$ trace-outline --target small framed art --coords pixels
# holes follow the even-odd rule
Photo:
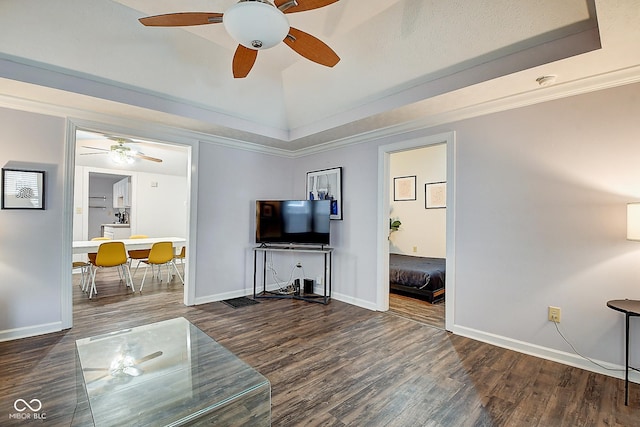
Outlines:
[[[1,209],[28,209],[45,210],[45,171],[37,171],[2,168],[2,184]]]
[[[416,201],[416,176],[405,176],[403,177],[394,177],[394,201]]]
[[[425,184],[425,209],[435,209],[446,208],[446,182],[436,182],[434,183],[429,183]]]

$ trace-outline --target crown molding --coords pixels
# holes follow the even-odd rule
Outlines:
[[[206,143],[264,154],[290,158],[303,157],[363,143],[369,143],[466,119],[555,100],[596,91],[640,82],[640,66],[631,67],[578,80],[540,88],[530,91],[434,114],[428,114],[417,119],[325,142],[301,149],[283,149],[223,136],[188,129],[162,125],[139,119],[129,119],[98,112],[57,105],[0,94],[0,107],[10,108],[70,119],[80,123],[91,123],[91,130],[101,130],[104,126],[125,128],[133,135],[143,137],[139,133],[147,134],[152,133],[154,139],[166,140],[176,138]]]
[[[346,147],[352,145],[372,142],[386,138],[423,130],[437,126],[462,120],[514,109],[611,88],[640,82],[640,66],[631,67],[578,80],[546,87],[493,100],[487,101],[440,113],[427,115],[418,119],[364,133],[353,135],[301,149],[295,151],[295,157],[301,157]]]

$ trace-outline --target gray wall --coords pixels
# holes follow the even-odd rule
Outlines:
[[[456,221],[456,295],[455,332],[501,342],[506,346],[556,355],[571,351],[545,318],[548,304],[563,308],[562,330],[584,355],[619,365],[623,363],[623,317],[604,306],[612,298],[639,298],[640,243],[625,241],[625,203],[640,200],[640,125],[636,119],[640,106],[640,85],[630,85],[453,123],[406,135],[378,140],[293,159],[202,143],[199,154],[196,298],[201,301],[247,290],[251,282],[251,249],[254,229],[253,204],[256,198],[305,197],[305,172],[343,166],[344,221],[332,221],[332,246],[336,247],[334,292],[362,306],[376,305],[376,216],[380,205],[377,173],[378,146],[399,140],[456,131]],[[60,251],[62,213],[61,180],[64,120],[8,110],[0,110],[0,119],[4,161],[30,159],[49,169],[48,210],[44,212],[0,212],[2,242],[0,331],[59,322],[59,308],[50,302],[59,300],[61,270]],[[635,329],[634,340],[640,339],[640,330]],[[640,354],[633,355],[634,363],[639,364]]]
[[[63,270],[71,267],[62,265],[63,211],[63,169],[65,126],[65,119],[0,108],[0,165],[4,167],[45,171],[45,210],[0,210],[0,339],[8,333],[19,333],[22,328],[30,329],[30,333],[61,329],[61,291],[60,282]]]

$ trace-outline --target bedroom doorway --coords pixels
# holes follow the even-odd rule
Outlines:
[[[380,196],[380,226],[386,233],[379,240],[378,300],[381,309],[436,327],[451,330],[453,319],[454,295],[453,222],[454,132],[401,142],[379,147],[379,188],[384,192]],[[392,292],[390,281],[389,257],[399,257],[428,263],[437,262],[437,269],[431,273],[436,277],[439,273],[443,279],[446,270],[446,286],[443,280],[433,280],[430,287],[412,283],[400,284],[394,283]],[[390,225],[395,220],[401,224],[394,231]],[[444,288],[447,297],[442,300]]]
[[[444,268],[446,253],[446,199],[444,191],[446,187],[446,143],[440,143],[398,152],[390,153],[390,221],[394,227],[390,227],[389,243],[390,263],[390,299],[389,309],[392,313],[439,328],[444,330],[444,299],[445,295]],[[410,194],[402,194],[405,190]]]

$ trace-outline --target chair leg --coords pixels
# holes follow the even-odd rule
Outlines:
[[[89,295],[89,299],[91,299],[94,293],[97,295],[97,291],[95,285],[95,277],[97,270],[97,268],[93,268],[92,270],[91,281],[91,287]]]
[[[137,273],[139,267],[142,260],[138,259],[137,262],[137,264],[134,271],[133,275],[134,277]]]
[[[91,274],[91,265],[89,264],[81,268],[81,288],[83,292],[86,292],[87,290],[89,278]]]
[[[146,276],[149,265],[150,264],[146,264],[145,267],[143,278],[141,282],[140,288],[139,291],[141,294],[143,287]],[[152,268],[152,273],[153,271],[153,266]]]
[[[125,263],[124,265],[123,263],[123,272],[127,282],[127,286],[131,287],[133,293],[134,292],[135,294],[135,289],[133,281],[130,270],[129,265]]]
[[[171,266],[172,265],[181,281],[184,286],[184,282],[183,278],[178,270],[178,269],[174,261],[170,261]]]

